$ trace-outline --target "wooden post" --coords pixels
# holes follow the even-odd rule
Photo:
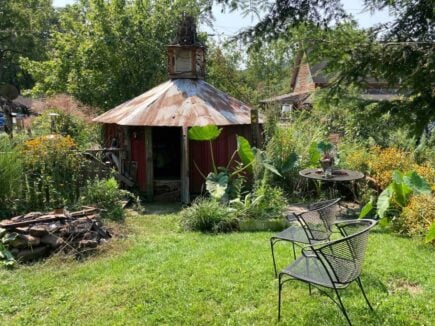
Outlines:
[[[182,143],[181,150],[182,151],[181,156],[181,201],[186,204],[190,203],[189,179],[189,154],[188,137],[187,132],[188,134],[188,128],[183,126],[182,129],[182,134],[181,141]]]
[[[145,127],[145,152],[146,158],[145,156],[146,166],[146,189],[147,195],[150,200],[153,198],[154,182],[153,156],[153,146],[152,131],[152,127]]]
[[[258,109],[252,109],[251,112],[251,120],[253,139],[254,147],[261,148],[261,139],[259,123],[259,114]]]

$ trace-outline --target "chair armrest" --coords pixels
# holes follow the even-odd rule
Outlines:
[[[318,248],[319,248],[331,242],[330,240],[326,240],[324,241],[318,242],[314,244],[308,244],[301,247],[302,251],[302,254],[306,257],[308,257],[306,253],[307,252],[316,252]]]
[[[350,220],[342,220],[333,222],[331,225],[337,225],[335,226],[340,227],[341,225],[345,226],[346,225],[358,223],[361,220],[357,219],[352,219]]]
[[[290,213],[286,215],[287,220],[290,222],[295,222],[295,221],[299,222],[299,218],[298,218],[297,214],[293,213]]]

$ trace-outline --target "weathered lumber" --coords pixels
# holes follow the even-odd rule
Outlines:
[[[100,220],[99,209],[92,207],[83,207],[82,210],[70,213],[64,212],[61,214],[34,212],[24,215],[17,216],[9,220],[2,221],[0,224],[0,240],[12,254],[17,259],[21,261],[28,261],[37,259],[56,251],[61,252],[70,253],[76,256],[80,256],[86,252],[91,251],[112,236],[103,226]]]
[[[8,220],[0,222],[0,227],[8,229],[20,227],[27,226],[38,223],[46,223],[64,220],[66,219],[66,215],[45,215],[32,220],[28,220],[20,222],[13,222],[10,220]]]
[[[13,248],[24,248],[31,247],[39,245],[40,241],[40,238],[25,234],[21,234],[14,232],[13,233],[9,233],[4,236],[2,240],[3,244],[7,245]]]
[[[45,246],[39,246],[41,247],[31,248],[27,249],[18,251],[15,255],[13,250],[12,252],[18,261],[25,262],[35,260],[44,257],[49,254],[49,250],[50,249]]]
[[[49,245],[52,248],[57,248],[63,244],[64,242],[64,240],[60,237],[53,234],[47,234],[40,238],[40,242],[43,244]]]

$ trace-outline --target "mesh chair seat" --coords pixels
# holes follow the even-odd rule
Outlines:
[[[313,238],[315,239],[311,239],[307,236],[307,232],[304,229],[297,225],[292,225],[286,229],[274,235],[271,239],[277,239],[305,244],[316,243],[328,239],[328,235],[325,235],[324,233],[312,231],[317,236]]]
[[[334,288],[334,284],[336,288],[345,288],[349,284],[340,284],[335,277],[333,272],[329,265],[325,265],[316,257],[314,253],[297,258],[294,262],[285,268],[282,273],[286,274],[296,279],[304,281],[313,284],[329,288]]]

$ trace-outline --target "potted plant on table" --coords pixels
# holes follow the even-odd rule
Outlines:
[[[334,157],[332,153],[334,147],[331,143],[322,141],[318,143],[317,148],[321,153],[322,157],[319,161],[320,164],[325,175],[325,177],[331,177],[332,175],[332,170],[334,163]]]

